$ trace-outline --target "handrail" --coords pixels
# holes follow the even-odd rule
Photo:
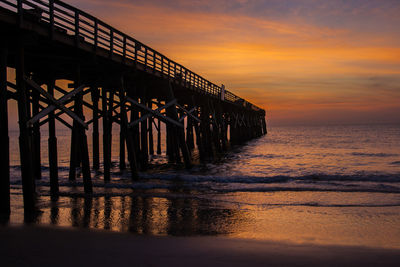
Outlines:
[[[98,47],[109,51],[110,58],[114,54],[121,55],[125,61],[127,59],[144,65],[145,67],[154,71],[158,71],[172,79],[184,82],[194,90],[208,95],[215,98],[221,99],[221,87],[209,81],[144,44],[114,28],[108,24],[87,13],[59,0],[0,0],[0,7],[6,8],[19,14],[20,21],[27,15],[35,17],[39,21],[48,23],[52,32],[56,29],[75,37],[75,43],[78,44],[83,41],[93,45],[94,49]],[[224,100],[243,107],[257,111],[262,111],[262,109],[241,98],[226,89],[224,95]]]

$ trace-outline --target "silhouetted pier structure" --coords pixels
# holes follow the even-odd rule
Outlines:
[[[138,177],[137,170],[146,170],[150,153],[161,154],[161,122],[166,124],[166,153],[171,162],[183,162],[188,169],[192,163],[192,150],[197,147],[201,159],[212,157],[215,151],[225,151],[228,147],[266,134],[265,111],[195,73],[151,48],[90,15],[61,1],[19,0],[0,0],[0,29],[1,33],[0,50],[0,167],[1,213],[10,213],[8,116],[7,102],[14,99],[18,105],[20,158],[25,212],[33,211],[35,207],[35,179],[41,178],[40,129],[47,123],[49,134],[48,145],[51,195],[56,197],[58,193],[58,174],[56,120],[71,129],[71,143],[69,180],[76,180],[76,167],[81,167],[85,193],[92,193],[91,170],[87,138],[88,126],[92,124],[92,143],[93,169],[100,169],[99,138],[103,138],[103,169],[105,181],[110,181],[112,124],[120,124],[120,169],[126,168],[126,158],[134,181]],[[7,67],[16,69],[16,83],[7,80]],[[56,80],[70,80],[68,88],[56,86]],[[99,119],[102,119],[102,137],[99,132]],[[158,132],[153,137],[153,124]],[[61,118],[66,114],[70,120]],[[84,99],[89,94],[91,101]]]

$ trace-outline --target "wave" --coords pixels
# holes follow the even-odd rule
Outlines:
[[[375,182],[396,183],[400,183],[400,174],[365,174],[343,175],[314,174],[299,176],[287,176],[283,175],[273,176],[246,176],[242,175],[232,176],[204,175],[199,175],[175,173],[164,173],[160,174],[142,174],[139,176],[143,179],[175,180],[189,182],[204,182],[227,183],[242,183],[249,184],[260,183],[264,184],[269,183],[284,183],[293,181],[316,182],[314,183],[335,181],[342,182]]]
[[[139,173],[140,178],[138,182],[134,182],[133,184],[142,183],[148,183],[149,180],[168,181],[179,181],[189,183],[206,183],[229,184],[270,184],[296,182],[311,184],[329,183],[333,186],[335,182],[357,182],[361,183],[365,182],[386,183],[400,183],[400,174],[362,174],[364,173],[348,175],[313,174],[300,176],[288,176],[284,175],[270,176],[250,176],[240,175],[232,176],[210,175],[164,172],[166,173]],[[98,185],[102,187],[115,186],[122,186],[122,184],[116,184],[112,182],[118,181],[129,182],[130,180],[130,175],[126,173],[119,173],[122,175],[115,178],[111,183],[98,182]],[[65,179],[60,179],[60,186],[80,185],[80,181],[71,182]],[[36,181],[37,185],[48,185],[48,177]],[[18,179],[12,179],[11,184],[21,184],[21,180],[19,176]],[[94,179],[93,182],[99,181],[99,179]]]
[[[130,192],[98,192],[88,195],[82,192],[61,192],[59,192],[59,197],[85,198],[108,197],[123,197],[127,196],[140,197],[153,197],[169,199],[192,199],[202,201],[211,201],[223,204],[233,205],[242,209],[248,206],[254,206],[266,208],[277,207],[299,207],[303,206],[310,207],[334,207],[338,208],[347,207],[370,207],[374,208],[381,207],[400,207],[400,203],[395,202],[379,203],[336,203],[314,202],[288,202],[278,203],[274,202],[270,203],[249,203],[245,201],[235,201],[218,198],[218,195],[211,196],[209,195],[205,196],[188,193],[176,192],[169,192],[165,193],[161,192],[154,192],[138,191],[133,194]],[[50,192],[46,191],[40,193],[41,196],[50,196]],[[17,193],[13,192],[12,194],[20,194],[22,193]]]
[[[148,183],[136,183],[126,184],[110,183],[105,185],[101,183],[92,183],[96,194],[98,193],[102,194],[104,188],[104,194],[112,196],[115,194],[120,195],[127,195],[141,191],[149,191],[162,189],[170,194],[183,194],[184,192],[231,193],[238,193],[242,192],[255,193],[288,192],[327,192],[350,193],[385,193],[400,194],[400,187],[382,186],[353,186],[349,187],[343,186],[326,186],[322,185],[314,186],[295,185],[285,186],[256,186],[252,187],[238,186],[234,187],[208,186],[193,184],[181,184],[177,185],[172,183],[168,184]],[[60,183],[60,187],[72,187],[83,188],[83,182],[79,182],[77,183]],[[39,189],[39,192],[46,193],[51,183],[45,182],[41,182],[37,185],[47,188]],[[20,189],[20,184],[16,183],[10,188],[15,189]],[[65,194],[74,194],[77,192],[68,192]],[[106,190],[111,188],[111,191]]]
[[[397,156],[400,154],[396,154],[380,153],[364,153],[358,152],[354,152],[350,154],[354,156],[371,157],[390,157]]]

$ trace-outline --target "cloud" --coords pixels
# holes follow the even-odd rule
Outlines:
[[[271,115],[288,120],[292,117],[294,121],[300,120],[298,113],[315,118],[321,115],[331,119],[342,116],[347,118],[345,110],[353,112],[347,114],[365,114],[365,120],[381,117],[371,115],[373,111],[384,114],[400,106],[399,96],[400,66],[400,2],[395,0],[380,1],[376,0],[331,1],[301,0],[294,1],[282,0],[273,0],[267,1],[255,0],[185,1],[181,0],[165,1],[158,0],[118,1],[93,0],[79,1],[75,0],[76,5],[105,20],[112,25],[124,31],[217,84],[224,83],[232,91],[269,110]],[[326,116],[330,111],[332,115],[336,109],[338,115]],[[354,115],[354,120],[359,121],[361,115]]]

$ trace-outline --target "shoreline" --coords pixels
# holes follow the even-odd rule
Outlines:
[[[400,259],[400,250],[392,249],[349,246],[301,244],[243,239],[215,236],[180,237],[162,236],[147,236],[99,230],[75,228],[32,226],[0,226],[0,254],[2,266],[72,266],[76,265],[103,266],[230,266],[308,266],[316,265],[325,266],[349,266],[353,265],[374,266],[397,266]]]

